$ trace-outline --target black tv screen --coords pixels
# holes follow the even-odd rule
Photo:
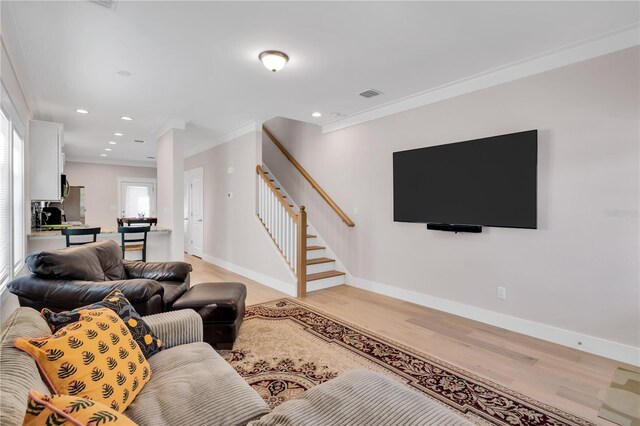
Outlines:
[[[486,226],[536,229],[537,222],[537,130],[522,132],[393,153],[394,222],[407,222],[480,225]]]

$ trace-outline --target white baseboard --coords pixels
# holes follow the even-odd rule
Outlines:
[[[252,280],[294,297],[296,296],[296,286],[281,280],[276,279],[255,271],[205,254],[202,259],[208,262],[230,271],[248,278]]]
[[[350,285],[355,287],[452,314],[484,323],[533,337],[636,366],[640,366],[640,348],[622,344],[560,328],[495,312],[465,304],[435,297],[360,278],[353,277]]]

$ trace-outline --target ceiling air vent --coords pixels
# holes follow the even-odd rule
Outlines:
[[[89,0],[92,2],[99,5],[109,8],[115,8],[117,4],[118,0]]]
[[[358,94],[361,96],[368,98],[374,97],[382,94],[383,93],[379,91],[374,89],[369,89]]]
[[[133,140],[134,143],[144,144],[146,142],[143,140]]]

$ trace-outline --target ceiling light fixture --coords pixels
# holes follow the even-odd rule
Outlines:
[[[122,135],[124,134],[120,133],[117,132],[113,134],[118,137],[124,136]]]
[[[114,141],[112,141],[107,142],[111,145],[115,145],[118,143]]]
[[[119,70],[121,71],[117,71],[117,74],[122,75],[120,76],[128,77],[132,75],[131,73],[125,70]]]
[[[88,110],[82,109],[77,109],[75,110],[77,113],[84,114],[88,114],[89,112]]]
[[[105,148],[104,150],[109,152],[113,150],[110,148]]]
[[[322,116],[323,115],[319,112],[314,112],[313,114],[312,112],[312,117],[318,118]]]
[[[265,67],[275,73],[280,70],[286,65],[289,60],[288,55],[280,51],[271,50],[267,50],[260,53],[259,58]]]
[[[126,116],[122,116],[121,119],[127,121],[131,121],[134,120],[130,117]]]
[[[101,157],[107,157],[107,154],[100,154]]]

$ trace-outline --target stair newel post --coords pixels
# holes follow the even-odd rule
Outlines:
[[[307,243],[307,214],[304,206],[300,206],[298,215],[297,250],[297,297],[306,297],[306,281]]]

